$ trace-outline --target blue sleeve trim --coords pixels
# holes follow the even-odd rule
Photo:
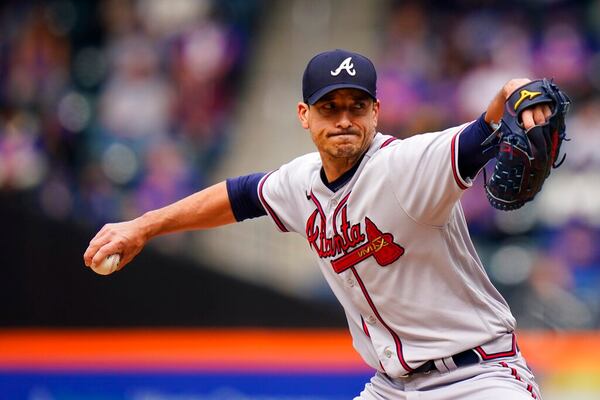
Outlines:
[[[488,161],[496,155],[496,151],[485,151],[481,144],[493,131],[484,118],[484,113],[479,118],[463,130],[459,137],[458,160],[458,172],[463,179],[469,178],[474,179],[479,171],[483,168]]]
[[[238,222],[248,219],[263,216],[267,214],[259,199],[257,190],[259,182],[265,175],[265,173],[256,173],[248,175],[231,178],[226,180],[226,186],[233,213]]]

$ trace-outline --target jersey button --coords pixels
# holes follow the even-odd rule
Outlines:
[[[333,199],[331,202],[332,207],[336,207],[338,203],[337,200]]]
[[[393,354],[392,350],[388,347],[386,347],[384,351],[384,354],[386,358],[391,358]]]
[[[375,324],[377,320],[376,319],[373,315],[369,315],[367,318],[367,323],[371,325]]]
[[[347,285],[350,287],[354,287],[355,283],[355,282],[352,278],[348,278],[346,281]]]

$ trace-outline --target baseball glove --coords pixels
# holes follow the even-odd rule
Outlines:
[[[541,189],[552,168],[558,168],[564,160],[557,162],[562,142],[566,140],[565,116],[570,106],[570,99],[551,80],[543,79],[530,82],[516,90],[506,101],[503,116],[495,132],[481,144],[488,147],[494,141],[498,150],[494,171],[488,181],[486,176],[484,184],[488,200],[493,207],[502,210],[515,210],[532,200]],[[550,118],[545,124],[536,126],[526,132],[520,119],[523,110],[539,103],[548,103],[552,111]]]

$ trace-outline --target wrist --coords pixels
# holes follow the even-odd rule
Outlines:
[[[159,220],[156,215],[156,209],[145,213],[139,217],[134,220],[137,224],[144,240],[147,241],[156,236],[160,234],[160,225]]]

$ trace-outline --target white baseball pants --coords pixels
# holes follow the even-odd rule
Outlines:
[[[391,378],[382,373],[378,372],[365,387],[363,391],[354,400],[511,400],[524,400],[541,399],[540,391],[532,373],[527,366],[523,357],[519,353],[511,358],[501,358],[455,369],[442,373],[436,370],[426,373],[417,374],[404,378]]]

